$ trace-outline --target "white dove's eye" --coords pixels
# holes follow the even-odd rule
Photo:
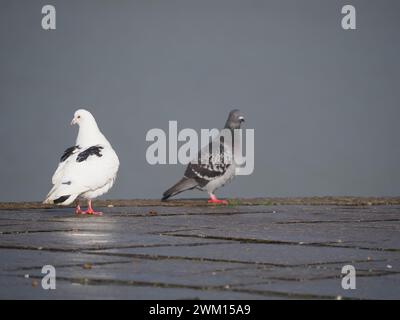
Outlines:
[[[82,117],[79,115],[76,117],[79,119]]]

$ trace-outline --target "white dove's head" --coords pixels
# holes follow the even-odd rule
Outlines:
[[[74,117],[71,122],[71,126],[72,125],[78,124],[80,126],[83,124],[87,123],[91,123],[95,122],[95,120],[92,114],[88,111],[84,109],[79,109],[74,113]]]
[[[100,130],[95,119],[92,114],[88,111],[84,109],[80,109],[75,112],[74,117],[72,120],[71,125],[77,124],[79,126],[79,130],[76,142],[76,144],[82,147],[87,146],[92,146],[97,144],[104,145],[109,145],[109,143]]]

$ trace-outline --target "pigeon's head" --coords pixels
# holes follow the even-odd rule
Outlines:
[[[243,114],[237,109],[233,109],[229,114],[226,124],[225,123],[225,128],[234,129],[240,129],[241,125],[241,123],[245,121],[244,118]]]
[[[84,109],[79,109],[74,113],[74,117],[71,122],[71,125],[75,125],[76,124],[80,126],[81,125],[85,123],[92,122],[94,121],[94,118],[92,114],[88,111]]]

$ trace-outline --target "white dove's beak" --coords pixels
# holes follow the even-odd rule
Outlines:
[[[76,124],[77,123],[77,119],[75,118],[73,118],[71,122],[71,126]]]

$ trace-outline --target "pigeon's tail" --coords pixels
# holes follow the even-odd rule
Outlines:
[[[183,178],[170,188],[163,193],[162,201],[164,201],[171,197],[180,193],[184,191],[196,188],[199,184],[193,179],[191,179],[184,177]]]
[[[64,205],[66,206],[72,204],[78,196],[79,195],[63,195],[55,198],[51,197],[50,197],[43,201],[43,204],[49,204]]]
[[[79,195],[80,194],[73,194],[72,192],[68,192],[68,190],[63,190],[63,188],[60,188],[56,186],[54,186],[47,196],[45,200],[44,199],[43,204],[49,204],[64,205],[68,205],[72,204]]]

